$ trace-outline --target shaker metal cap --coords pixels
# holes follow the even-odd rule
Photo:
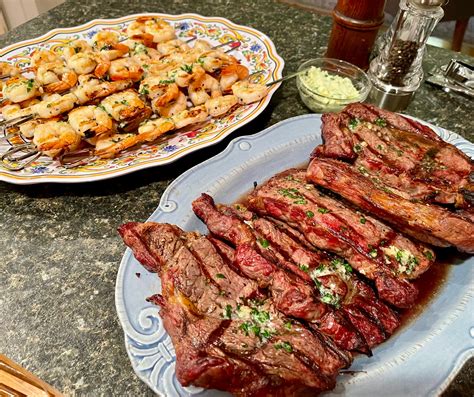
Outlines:
[[[419,6],[426,7],[436,7],[445,5],[450,0],[408,0],[412,3]]]

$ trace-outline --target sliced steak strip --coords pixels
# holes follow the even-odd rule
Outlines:
[[[215,234],[229,242],[238,242],[240,244],[250,243],[252,244],[256,241],[249,226],[232,216],[222,217],[215,207],[214,201],[210,195],[202,194],[200,198],[193,201],[192,208],[194,212],[208,227],[211,233]]]
[[[392,224],[402,231],[420,240],[440,247],[453,246],[464,252],[474,253],[474,224],[468,220],[438,206],[412,202],[402,198],[389,191],[377,187],[373,182],[356,171],[352,166],[339,161],[328,159],[314,159],[310,164],[307,175],[312,182],[336,192],[345,199],[363,209],[370,212]]]
[[[416,298],[417,292],[416,288],[404,279],[413,277],[412,273],[420,274],[427,269],[432,262],[423,256],[424,249],[434,255],[425,247],[419,247],[408,241],[415,251],[409,253],[402,251],[403,247],[397,247],[398,240],[407,241],[391,229],[367,215],[359,214],[331,198],[320,193],[311,185],[301,182],[305,172],[294,170],[278,174],[249,195],[249,207],[261,215],[276,218],[288,223],[304,233],[305,237],[316,247],[330,251],[343,257],[357,270],[365,276],[375,281],[380,297],[391,304],[402,308],[411,306]],[[396,260],[399,252],[405,253],[404,259]],[[387,285],[396,286],[396,290],[386,291]]]
[[[173,338],[176,326],[186,316],[189,322],[192,315],[196,321],[186,325],[185,332],[193,336],[188,341],[192,346],[182,350],[183,354],[188,354],[188,358],[183,359],[183,364],[189,364],[181,370],[177,369],[178,378],[182,383],[226,390],[235,392],[234,384],[223,384],[222,379],[214,379],[214,373],[222,375],[223,367],[232,370],[229,357],[241,366],[245,365],[268,379],[263,384],[270,384],[270,389],[280,386],[294,390],[314,393],[334,387],[336,375],[339,369],[349,363],[325,344],[322,336],[313,334],[303,328],[292,329],[285,326],[288,320],[275,310],[270,301],[256,304],[241,299],[242,304],[221,295],[219,289],[206,275],[201,269],[201,265],[186,245],[194,242],[195,235],[187,235],[176,227],[173,231],[166,225],[153,224],[153,233],[168,234],[167,238],[154,238],[149,240],[159,243],[153,248],[157,250],[147,254],[159,260],[163,291],[162,298],[158,298],[158,304],[180,306],[163,310],[165,325]],[[139,233],[140,229],[151,230],[140,225],[129,226],[120,230],[134,229],[134,234],[140,239],[126,240],[133,244],[139,242],[136,247],[132,245],[132,250],[137,251],[150,248],[141,242],[145,240]],[[176,347],[187,341],[176,337],[172,340]],[[174,252],[158,244],[160,243],[173,246]],[[164,252],[168,253],[167,260],[160,255]],[[219,352],[226,359],[218,360]],[[181,365],[179,358],[177,364]]]
[[[365,104],[350,104],[339,114],[324,115],[322,130],[324,145],[317,147],[313,153],[313,157],[323,157],[337,159],[355,164],[361,172],[369,176],[373,181],[383,183],[407,199],[446,204],[454,204],[462,209],[474,205],[472,197],[474,190],[470,178],[474,173],[474,163],[462,151],[440,139],[436,133],[428,127],[399,115]]]

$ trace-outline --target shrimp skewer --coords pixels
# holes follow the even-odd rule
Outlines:
[[[80,148],[83,141],[95,146],[95,155],[105,158],[113,157],[122,151],[143,142],[150,142],[169,132],[194,124],[207,121],[209,117],[218,117],[230,112],[236,105],[245,105],[261,100],[268,92],[268,87],[248,82],[249,71],[235,57],[220,49],[229,42],[212,47],[209,42],[194,37],[187,41],[178,39],[173,26],[161,18],[151,17],[140,17],[127,28],[128,40],[120,42],[120,34],[111,30],[100,31],[94,36],[92,46],[84,40],[73,40],[58,52],[47,50],[37,50],[31,55],[30,68],[22,70],[6,63],[0,63],[0,74],[11,76],[2,86],[4,101],[7,105],[1,109],[6,122],[2,128],[16,127],[26,143],[29,138],[39,151],[54,158]],[[20,74],[25,71],[35,71],[36,79],[28,79]],[[153,113],[160,115],[159,119],[150,119]],[[72,90],[69,94],[58,95],[68,90]],[[192,48],[189,42],[196,40]],[[67,112],[67,122],[63,120]]]

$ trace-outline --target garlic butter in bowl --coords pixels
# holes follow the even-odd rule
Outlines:
[[[356,66],[347,62],[336,59],[326,58],[319,58],[306,61],[299,67],[298,72],[301,72],[296,79],[297,86],[302,100],[308,108],[317,113],[332,112],[338,112],[345,106],[350,103],[357,102],[363,102],[366,98],[371,88],[371,84],[365,72]]]

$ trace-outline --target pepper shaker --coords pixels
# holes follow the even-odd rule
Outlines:
[[[386,109],[393,111],[403,110],[407,107],[423,79],[422,61],[427,40],[435,26],[445,13],[441,7],[447,0],[400,0],[400,9],[389,30],[382,36],[377,44],[379,54],[371,61],[368,74],[372,84],[372,89],[369,95],[368,101]]]

